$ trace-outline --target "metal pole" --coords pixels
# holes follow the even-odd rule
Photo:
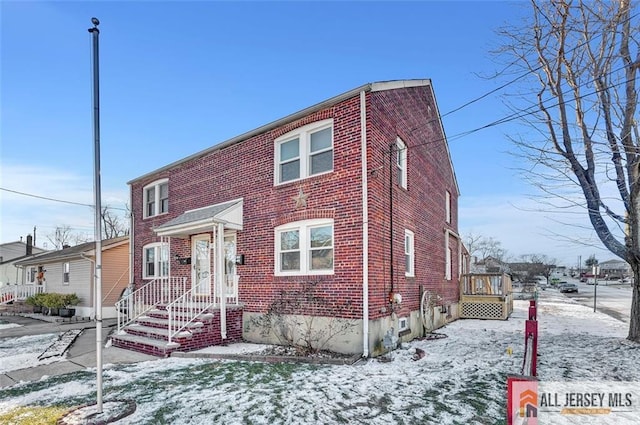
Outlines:
[[[599,271],[599,267],[595,266],[593,266],[594,282],[594,310],[592,311],[596,312],[596,307],[597,291],[598,279],[597,279]]]
[[[93,43],[93,119],[94,141],[94,178],[95,226],[94,230],[95,246],[95,274],[94,301],[96,328],[96,363],[97,413],[102,413],[103,408],[102,403],[102,295],[101,269],[102,263],[101,256],[102,242],[101,219],[101,192],[100,169],[100,131],[99,98],[99,31],[97,27],[100,21],[95,17],[90,20],[94,26],[88,30],[92,35]]]

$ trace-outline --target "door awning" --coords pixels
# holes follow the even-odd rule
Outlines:
[[[243,199],[234,200],[184,212],[183,214],[153,229],[158,236],[165,236],[183,238],[189,237],[191,235],[211,231],[215,224],[223,223],[225,228],[237,230],[242,230],[243,222]]]

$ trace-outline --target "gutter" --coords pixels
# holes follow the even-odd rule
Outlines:
[[[367,160],[367,145],[366,122],[366,97],[365,90],[360,91],[360,109],[361,131],[361,167],[362,189],[362,248],[363,252],[362,269],[362,275],[363,285],[362,289],[363,327],[363,352],[362,357],[369,357],[369,302],[368,298],[369,286],[369,273],[368,264],[369,260],[368,253],[369,246],[368,225],[369,220],[368,215],[368,183]]]

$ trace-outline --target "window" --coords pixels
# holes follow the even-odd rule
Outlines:
[[[414,233],[409,230],[405,230],[405,240],[404,244],[405,256],[405,276],[414,276],[414,264],[415,260],[414,255]]]
[[[164,180],[160,180],[144,187],[143,191],[144,205],[144,217],[150,217],[166,213],[168,212],[168,195],[169,197],[168,188],[168,182],[165,178]]]
[[[452,252],[451,248],[447,248],[446,253],[445,277],[446,280],[451,280],[452,278]]]
[[[289,182],[332,171],[333,167],[333,143],[332,120],[326,120],[305,126],[278,138],[275,142],[276,178],[276,184]]]
[[[168,244],[153,243],[143,246],[143,278],[154,278],[168,276],[169,269],[168,256]]]
[[[449,191],[445,191],[445,217],[446,223],[451,223],[451,196]]]
[[[31,267],[29,268],[28,277],[28,282],[31,283],[35,283],[36,277],[36,269],[35,267]]]
[[[286,224],[275,229],[275,244],[276,262],[275,275],[333,274],[334,251],[333,246],[333,220],[308,220]]]
[[[63,284],[69,284],[70,270],[70,264],[69,262],[65,262],[64,261],[62,271],[63,269],[63,280],[62,278]]]
[[[403,317],[398,319],[398,331],[401,332],[409,329],[408,320],[408,318],[407,317]]]
[[[405,144],[399,137],[396,142],[396,157],[397,179],[397,184],[407,190],[407,149]]]

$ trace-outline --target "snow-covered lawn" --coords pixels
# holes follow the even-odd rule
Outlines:
[[[391,353],[388,362],[372,360],[351,366],[331,366],[172,358],[129,365],[106,365],[104,372],[104,400],[135,399],[137,406],[136,412],[117,423],[122,424],[338,424],[505,424],[506,376],[519,374],[522,366],[524,346],[524,322],[527,317],[528,301],[516,301],[516,311],[508,321],[459,320],[438,331],[448,338],[414,341]],[[626,341],[627,325],[572,301],[554,291],[546,291],[541,298],[538,316],[540,331],[538,373],[540,381],[640,381],[640,346]],[[0,415],[18,406],[75,406],[95,402],[95,371],[89,370],[0,389]],[[415,362],[412,357],[418,347],[427,355]]]

